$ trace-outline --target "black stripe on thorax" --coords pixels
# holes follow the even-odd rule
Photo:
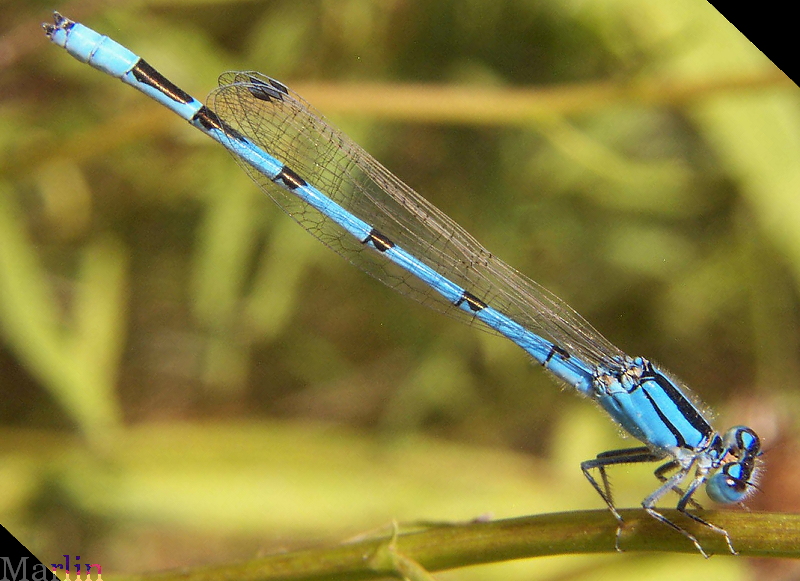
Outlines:
[[[644,395],[650,403],[653,409],[663,423],[673,435],[676,441],[676,445],[681,448],[688,448],[687,444],[681,432],[677,428],[666,416],[658,406],[649,393],[645,390],[642,391]]]
[[[715,431],[687,397],[668,379],[662,374],[653,369],[652,365],[648,362],[640,379],[640,387],[655,411],[664,423],[675,436],[681,447],[686,447],[686,443],[675,425],[669,421],[650,395],[642,386],[649,381],[656,383],[678,410],[687,423],[706,439],[710,439]]]

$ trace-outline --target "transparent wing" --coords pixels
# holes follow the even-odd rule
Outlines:
[[[372,226],[432,268],[528,329],[546,338],[593,365],[602,364],[614,369],[623,353],[609,342],[582,317],[557,297],[497,258],[454,221],[397,178],[362,148],[326,122],[320,114],[297,94],[270,78],[255,72],[229,72],[219,77],[220,86],[208,97],[208,106],[220,119],[246,136],[347,210]],[[332,220],[287,191],[277,186],[266,176],[242,160],[236,159],[251,177],[284,211],[325,244],[386,285],[432,308],[495,332],[463,310],[456,307],[415,277],[349,234]],[[265,88],[272,98],[262,98]]]

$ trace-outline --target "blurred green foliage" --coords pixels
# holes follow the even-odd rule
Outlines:
[[[352,268],[288,220],[246,177],[221,148],[131,89],[77,62],[47,42],[38,25],[54,8],[124,43],[192,94],[202,97],[224,69],[256,69],[288,83],[410,185],[457,220],[497,255],[558,294],[624,350],[656,359],[683,378],[721,415],[721,430],[736,422],[754,426],[772,450],[755,508],[798,510],[797,454],[800,246],[800,125],[798,89],[704,0],[653,3],[645,0],[486,0],[154,1],[140,2],[10,2],[0,6],[0,385],[2,397],[1,520],[41,557],[82,554],[114,572],[208,563],[337,540],[400,519],[470,519],[487,512],[499,517],[601,506],[577,468],[579,461],[625,442],[595,408],[557,387],[513,345],[420,308]],[[691,574],[730,580],[749,576],[745,560],[616,556],[556,559],[452,572],[436,578],[548,579],[569,574],[589,579]],[[635,505],[654,484],[647,468],[613,473],[620,505]]]

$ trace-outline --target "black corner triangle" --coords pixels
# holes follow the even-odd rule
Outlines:
[[[773,0],[759,3],[729,2],[718,0],[709,0],[709,3],[780,69],[798,85],[800,80],[800,68],[797,63],[795,48],[796,21],[793,4]]]
[[[0,579],[5,579],[21,581],[58,581],[56,575],[47,567],[4,527],[0,524],[0,545],[3,549],[0,559],[0,566],[3,570],[3,574]]]

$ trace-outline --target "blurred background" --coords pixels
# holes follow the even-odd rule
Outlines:
[[[0,4],[0,521],[45,562],[61,562],[65,553],[102,566],[107,575],[244,560],[268,553],[333,543],[398,521],[494,518],[603,507],[578,465],[603,450],[634,445],[592,404],[561,388],[513,344],[425,309],[361,273],[303,231],[256,188],[222,148],[136,91],[78,62],[47,41],[39,25],[56,9],[128,46],[193,95],[203,99],[226,69],[256,69],[286,82],[412,187],[459,222],[492,252],[563,298],[625,352],[650,357],[683,379],[713,411],[718,430],[742,423],[757,429],[768,451],[754,510],[795,511],[800,507],[798,434],[800,366],[800,94],[797,87],[704,0],[465,0],[270,0],[14,1]],[[731,580],[791,578],[791,565],[764,560],[621,554],[529,560],[437,574],[438,579],[674,578],[690,574]],[[650,465],[612,471],[619,506],[635,506],[656,486]]]

